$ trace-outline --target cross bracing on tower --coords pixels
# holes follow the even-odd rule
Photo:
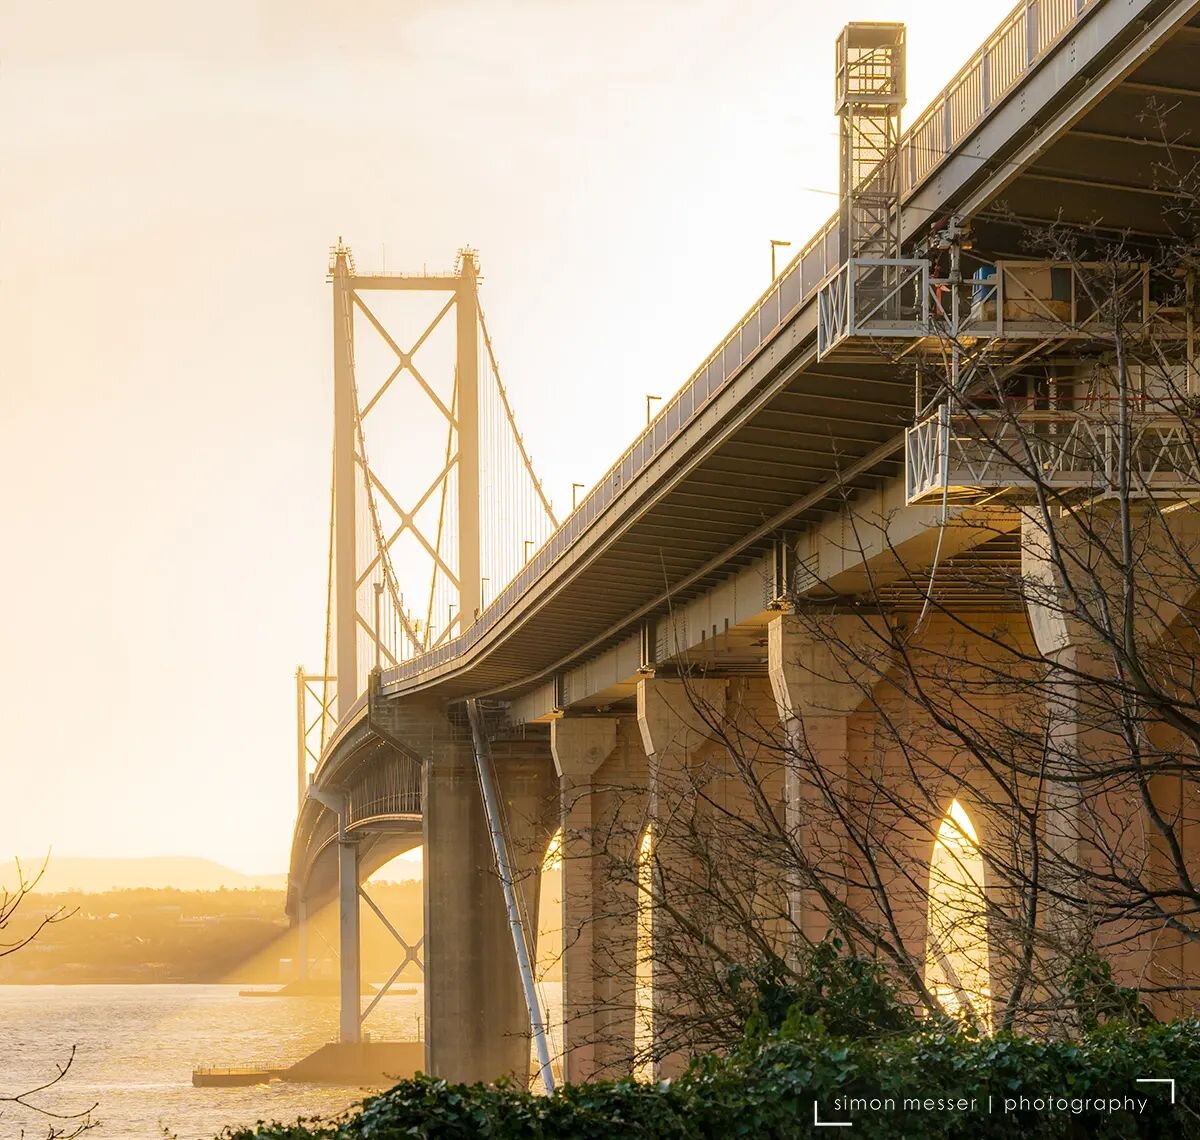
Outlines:
[[[349,247],[340,242],[330,251],[329,278],[333,286],[334,436],[324,670],[320,674],[320,702],[331,714],[319,719],[321,744],[364,692],[371,669],[387,669],[442,645],[467,628],[555,529],[555,515],[522,436],[479,300],[478,260],[474,249],[460,249],[452,273],[359,274]]]

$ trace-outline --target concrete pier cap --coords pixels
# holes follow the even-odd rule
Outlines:
[[[617,746],[617,719],[609,717],[562,717],[550,722],[550,745],[557,775],[561,779],[589,779]]]
[[[844,716],[861,706],[870,687],[883,678],[892,662],[892,627],[884,616],[852,614],[818,616],[784,613],[772,619],[768,626],[768,674],[782,723],[792,729],[794,722],[815,716]]]

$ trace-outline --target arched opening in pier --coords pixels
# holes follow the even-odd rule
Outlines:
[[[654,997],[653,974],[653,934],[654,912],[652,891],[653,881],[653,834],[651,824],[643,833],[638,852],[637,873],[637,891],[633,1042],[635,1063],[634,1076],[643,1080],[653,1079],[654,1067],[650,1054],[653,1041],[653,1015]]]
[[[562,1082],[563,1027],[562,974],[563,930],[562,857],[563,831],[560,827],[551,838],[543,858],[539,882],[538,917],[534,955],[534,971],[537,993],[545,1022],[553,1075],[556,1082]],[[533,1088],[540,1089],[539,1068],[535,1041],[531,1041],[531,1069]]]
[[[976,828],[957,798],[950,805],[937,830],[930,865],[925,974],[926,985],[949,1015],[975,1021],[988,1032],[991,1028],[991,1000],[984,862]]]

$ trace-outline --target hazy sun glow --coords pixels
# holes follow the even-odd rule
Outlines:
[[[771,238],[792,239],[794,254],[834,211],[837,161],[832,85],[833,42],[846,19],[908,21],[910,123],[996,25],[1012,0],[984,0],[952,10],[911,0],[858,0],[852,9],[801,2],[748,14],[724,0],[646,5],[625,0],[448,4],[112,3],[5,4],[0,110],[5,224],[0,230],[0,398],[0,478],[9,488],[0,592],[11,601],[0,635],[9,770],[0,823],[10,853],[105,856],[198,855],[253,873],[285,871],[296,804],[294,667],[321,668],[328,523],[332,330],[326,249],[343,234],[363,269],[446,270],[464,243],[480,249],[484,304],[520,428],[560,514],[576,481],[591,486],[645,423],[645,394],[676,391],[768,283]],[[379,462],[426,443],[379,423],[370,445]],[[63,702],[60,678],[79,678]]]
[[[562,860],[562,853],[563,833],[561,827],[553,835],[547,848],[542,867],[543,872],[561,870]]]

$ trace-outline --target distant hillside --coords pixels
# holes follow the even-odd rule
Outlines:
[[[4,941],[15,942],[36,932],[36,937],[16,953],[0,956],[0,984],[275,983],[293,980],[297,969],[298,939],[284,912],[283,890],[195,890],[127,888],[110,892],[37,894],[24,901],[4,932]],[[424,924],[421,884],[374,884],[371,898],[411,942],[420,938]],[[309,914],[309,971],[314,978],[337,977],[338,913],[335,903]],[[396,943],[375,914],[363,907],[361,960],[366,980],[378,983],[389,978],[398,962]],[[62,918],[37,930],[42,918],[53,914]],[[404,978],[419,980],[419,971],[410,965]]]
[[[3,932],[3,942],[15,943],[36,932],[36,937],[16,953],[0,956],[0,984],[135,983],[269,983],[290,981],[296,974],[299,947],[296,930],[284,913],[285,892],[281,889],[122,888],[106,892],[40,892],[24,901]],[[425,923],[422,884],[413,881],[369,883],[370,897],[411,944],[421,937]],[[561,874],[556,869],[546,873],[537,947],[540,973],[549,981],[561,980]],[[397,966],[399,950],[390,932],[369,908],[361,907],[361,963],[366,980],[382,984]],[[338,904],[334,901],[309,912],[308,958],[311,977],[337,976]],[[51,915],[62,918],[38,930],[39,921]],[[198,860],[183,860],[222,872],[224,868]],[[403,976],[407,980],[421,980],[411,965]],[[173,860],[130,861],[171,866]],[[101,860],[77,860],[83,865],[109,862]]]
[[[207,859],[191,857],[107,858],[74,857],[52,854],[45,873],[37,887],[38,893],[58,893],[71,891],[96,892],[134,888],[172,888],[183,890],[253,889],[260,888],[280,890],[286,888],[287,874],[255,876],[246,875]],[[11,888],[15,880],[15,865],[0,865],[0,883]],[[27,877],[36,873],[44,857],[22,857],[22,867]]]

